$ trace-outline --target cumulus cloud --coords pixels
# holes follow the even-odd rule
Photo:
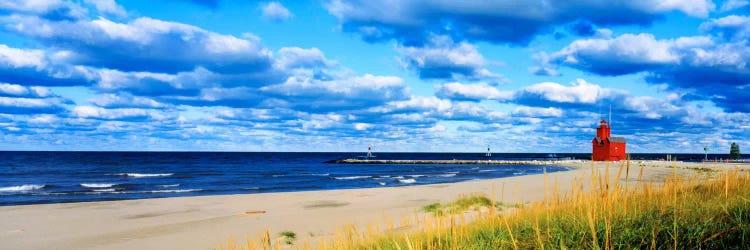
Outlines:
[[[435,86],[435,94],[437,97],[455,100],[477,101],[486,100],[506,101],[512,99],[514,92],[512,91],[502,91],[485,83],[469,84],[464,84],[457,82],[442,84]]]
[[[582,79],[578,79],[570,85],[572,86],[565,86],[558,83],[550,82],[544,82],[532,85],[524,88],[515,95],[517,95],[516,99],[523,101],[528,100],[541,100],[558,103],[569,103],[594,104],[612,92],[611,90],[607,90],[598,85],[590,83]]]
[[[66,64],[64,60],[69,52],[63,51],[51,54],[43,50],[13,48],[0,43],[0,81],[18,84],[41,86],[64,86],[87,85],[96,79],[93,70],[83,67]]]
[[[56,48],[75,51],[77,56],[70,58],[71,63],[129,71],[149,71],[173,73],[191,70],[199,65],[213,71],[229,73],[266,71],[271,65],[271,52],[260,45],[260,41],[210,32],[194,26],[144,17],[138,18],[127,23],[115,22],[101,17],[95,20],[79,20],[74,22],[49,20],[34,16],[11,15],[0,17],[0,22],[7,31],[30,37]]]
[[[322,51],[317,48],[306,49],[298,47],[284,47],[279,49],[276,61],[279,68],[285,69],[306,68],[312,68],[331,67],[337,64],[335,62],[327,59]]]
[[[706,32],[714,35],[724,40],[731,41],[746,41],[750,36],[750,17],[744,16],[732,15],[711,20],[700,25],[700,29]]]
[[[469,79],[471,80],[501,78],[499,75],[491,72],[485,68],[486,62],[475,46],[466,42],[455,43],[449,36],[431,36],[427,44],[420,46],[407,46],[397,45],[395,50],[403,56],[398,59],[404,67],[411,70],[415,70],[421,79]]]
[[[380,113],[393,118],[412,120],[413,123],[428,124],[432,127],[435,122],[442,120],[471,121],[480,122],[487,122],[506,118],[507,114],[492,110],[484,106],[473,102],[455,101],[434,97],[412,96],[410,99],[401,101],[392,101],[383,106],[374,108],[370,110],[371,112]]]
[[[171,105],[159,102],[153,99],[146,97],[134,96],[130,94],[126,93],[122,93],[114,94],[108,93],[110,94],[103,94],[92,99],[91,103],[97,106],[107,108],[153,108],[157,109],[166,108],[170,107]]]
[[[276,22],[282,22],[291,19],[293,16],[293,14],[279,2],[270,2],[265,4],[261,7],[262,11],[262,15],[265,19]]]
[[[739,17],[728,17],[709,21],[702,26],[710,35],[707,36],[682,37],[674,39],[656,39],[652,34],[625,34],[611,39],[587,39],[575,41],[561,50],[553,54],[551,61],[601,75],[613,76],[644,72],[646,81],[656,84],[666,84],[673,89],[681,89],[693,93],[696,98],[709,99],[719,104],[728,111],[750,111],[748,105],[728,100],[739,100],[749,97],[743,89],[750,82],[750,70],[747,66],[750,59],[750,48],[744,39],[739,39],[748,33],[744,29],[747,20]]]
[[[329,12],[338,18],[343,31],[357,33],[366,41],[375,42],[395,39],[406,44],[424,42],[432,33],[477,40],[505,43],[526,44],[537,34],[549,32],[552,26],[579,20],[586,20],[592,24],[604,26],[619,25],[647,25],[673,11],[681,12],[691,16],[706,17],[716,6],[709,0],[686,0],[668,1],[648,0],[615,2],[604,4],[594,1],[539,1],[523,2],[504,0],[485,2],[447,1],[424,1],[420,0],[394,1],[332,0],[326,6]]]
[[[72,104],[70,100],[55,94],[47,88],[35,86],[33,87],[28,87],[14,84],[0,83],[0,114],[50,114],[61,113],[65,111],[65,105]]]
[[[279,105],[295,108],[299,110],[335,110],[360,109],[379,105],[391,100],[400,100],[408,98],[409,91],[402,78],[390,76],[377,76],[369,74],[360,76],[330,80],[321,80],[304,77],[290,77],[285,83],[259,88],[262,92],[277,98],[275,105]]]
[[[746,0],[726,0],[722,6],[721,5],[720,11],[725,12],[743,8],[749,6],[750,2]]]
[[[106,14],[111,15],[118,17],[124,17],[128,15],[124,8],[116,3],[115,0],[83,0],[87,3],[93,5],[98,12],[102,14]]]
[[[141,109],[131,108],[109,109],[99,107],[91,106],[75,106],[71,111],[71,115],[75,117],[108,120],[143,120],[152,116],[147,110]]]
[[[55,20],[71,20],[85,17],[87,13],[86,9],[72,2],[64,0],[9,0],[0,2],[0,14],[3,10],[12,12],[30,14],[44,17],[45,18]]]
[[[560,117],[563,115],[563,111],[560,109],[552,107],[545,108],[531,107],[524,106],[520,106],[513,109],[512,115],[516,116],[529,117]]]

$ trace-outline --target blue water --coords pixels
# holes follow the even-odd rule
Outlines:
[[[359,156],[363,153],[240,153],[218,152],[0,152],[0,205],[8,205],[77,202],[229,194],[241,194],[314,190],[388,187],[457,182],[471,180],[488,179],[566,170],[562,167],[528,165],[448,165],[426,164],[387,165],[329,164],[324,162],[332,160]],[[377,159],[484,159],[483,154],[451,153],[376,153]],[[588,158],[588,154],[494,154],[492,159],[546,159],[554,157]]]

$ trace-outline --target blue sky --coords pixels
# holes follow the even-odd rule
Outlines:
[[[699,153],[707,145],[716,153],[726,153],[732,141],[750,149],[750,43],[750,3],[746,0],[710,1],[703,0],[569,1],[354,1],[334,0],[304,1],[152,0],[10,0],[0,2],[0,150],[291,151],[362,151],[371,143],[375,151],[482,152],[488,144],[497,152],[588,152],[599,119],[612,110],[613,134],[627,137],[629,153]]]

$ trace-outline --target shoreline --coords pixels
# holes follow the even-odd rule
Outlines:
[[[257,234],[267,229],[274,235],[280,231],[289,230],[296,232],[301,240],[325,237],[344,224],[364,225],[390,218],[396,220],[411,215],[422,206],[433,203],[453,201],[461,195],[484,193],[506,204],[517,204],[543,199],[546,191],[544,180],[548,179],[564,193],[569,190],[573,182],[590,172],[591,161],[582,161],[575,163],[555,164],[572,170],[551,173],[449,183],[394,187],[347,189],[248,194],[218,195],[91,202],[0,206],[0,239],[6,247],[13,249],[44,249],[53,248],[76,249],[139,249],[146,248],[189,249],[213,249],[231,237],[242,240],[246,237],[255,238]],[[679,174],[703,173],[705,168],[721,170],[738,168],[750,170],[749,164],[667,162],[653,161],[631,161],[631,168],[644,167],[644,181],[660,182],[674,171],[670,166],[677,165]],[[610,163],[610,174],[614,174],[620,163]],[[606,163],[596,162],[593,167],[604,170]],[[633,181],[635,172],[631,170],[632,174],[627,181]]]

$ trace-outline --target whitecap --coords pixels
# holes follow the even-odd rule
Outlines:
[[[415,175],[409,175],[410,177],[415,178],[423,177],[426,175],[417,174]]]
[[[144,191],[144,193],[177,193],[194,192],[198,192],[203,190],[201,189],[174,189],[172,190],[160,190]]]
[[[348,180],[363,179],[372,178],[372,176],[347,176],[343,177],[334,177],[335,179],[340,180]]]
[[[171,176],[174,174],[172,173],[156,173],[152,174],[138,173],[121,173],[117,175],[123,176],[136,178],[155,177],[162,177]]]
[[[4,187],[0,188],[0,192],[19,192],[36,190],[45,188],[47,186],[45,185],[19,185],[21,186],[16,186]]]
[[[179,184],[168,184],[166,185],[157,185],[158,187],[163,188],[177,187],[181,185]]]
[[[111,189],[95,189],[91,191],[98,192],[114,192],[117,190],[113,188],[109,188]]]
[[[457,175],[454,173],[451,173],[447,174],[441,174],[436,176],[440,177],[444,177],[446,178],[450,177],[454,177]]]
[[[397,181],[401,183],[410,184],[410,183],[414,183],[417,181],[414,179],[398,179]]]
[[[87,188],[109,188],[114,186],[118,184],[106,183],[81,183],[80,186]]]
[[[388,184],[384,182],[378,182],[378,184],[382,186],[386,186]]]

